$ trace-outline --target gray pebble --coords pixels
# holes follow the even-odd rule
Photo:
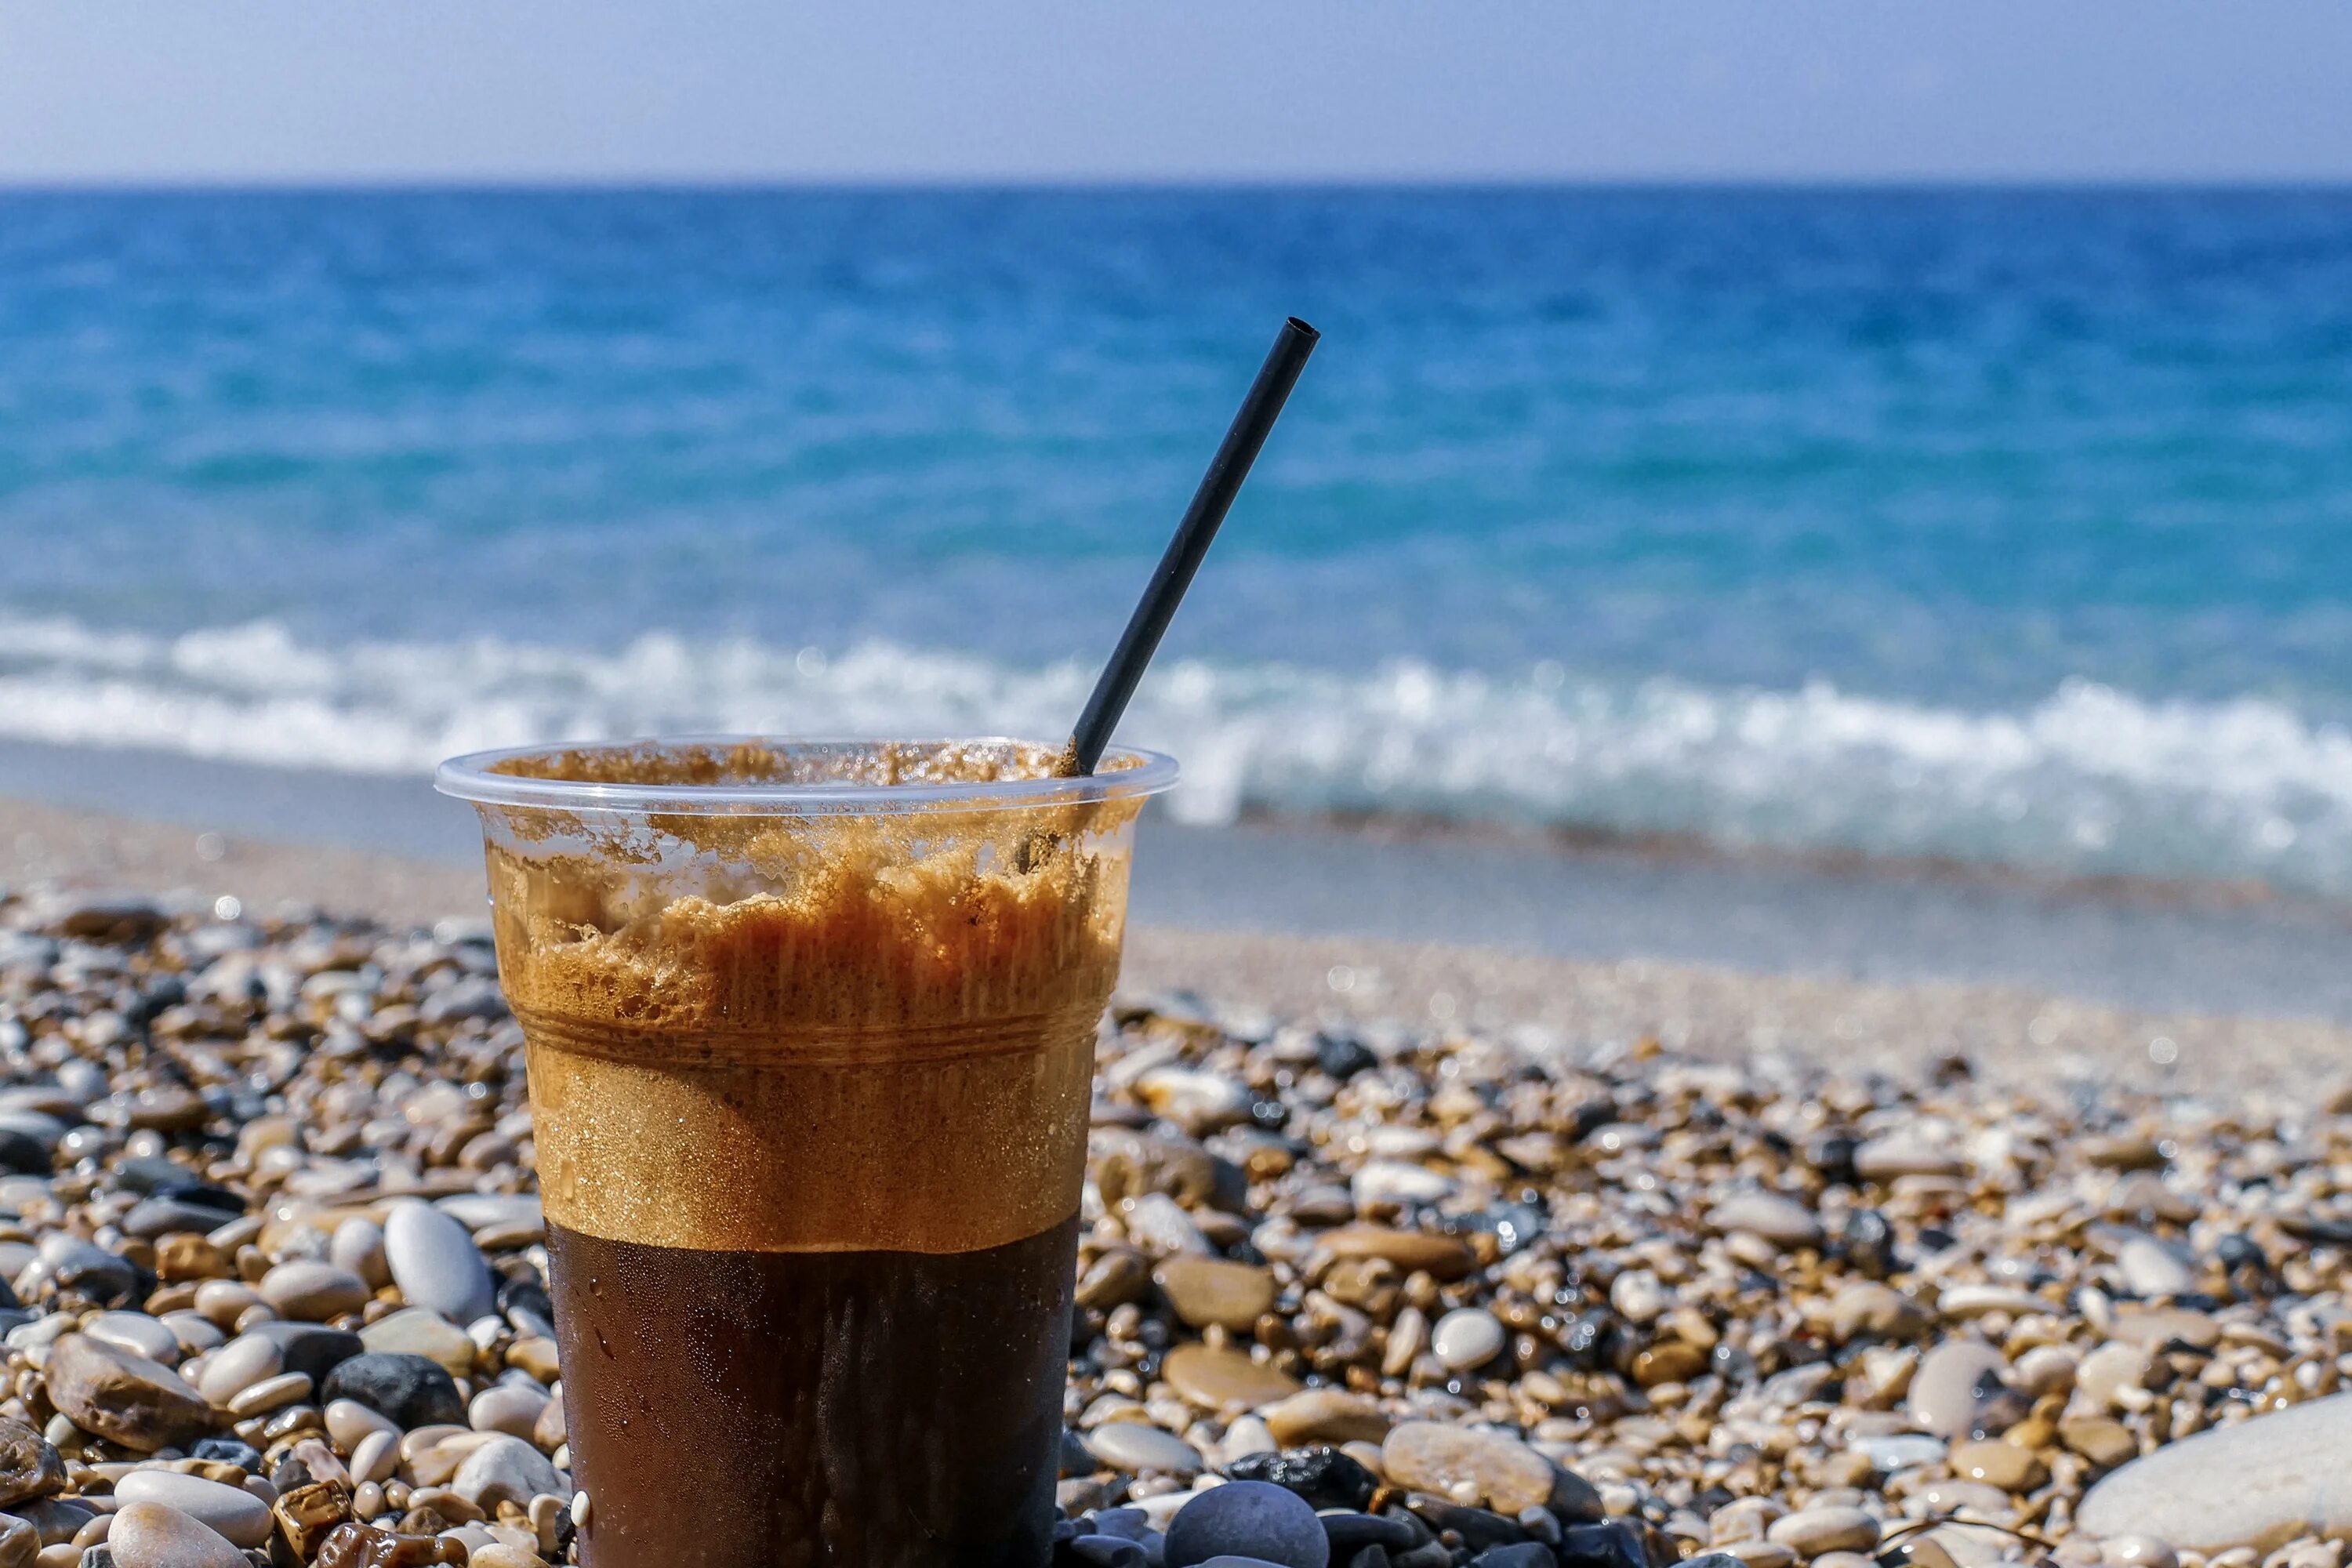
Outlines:
[[[465,1226],[453,1217],[418,1200],[394,1204],[385,1220],[383,1235],[383,1254],[392,1279],[411,1305],[429,1310],[463,1327],[495,1311],[496,1282],[488,1265]]]

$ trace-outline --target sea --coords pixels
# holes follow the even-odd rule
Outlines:
[[[1324,338],[1120,732],[1182,760],[1178,819],[1388,819],[1759,852],[2210,883],[2352,900],[2352,191],[2339,190],[1684,188],[392,190],[0,193],[0,740],[415,778],[449,752],[548,739],[688,731],[1065,734],[1278,323],[1304,316]]]

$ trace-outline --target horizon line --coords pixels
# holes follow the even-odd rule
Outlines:
[[[2325,175],[2232,174],[2163,175],[2075,174],[1580,174],[1118,175],[728,174],[688,175],[612,174],[316,174],[0,176],[0,195],[675,193],[1133,194],[1328,192],[1823,192],[1949,194],[2020,192],[2149,194],[2333,194],[2352,192],[2352,173]]]

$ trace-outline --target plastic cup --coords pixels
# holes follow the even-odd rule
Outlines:
[[[1176,777],[1169,758],[1121,752],[1087,779],[1051,778],[1056,748],[1011,742],[861,742],[693,739],[475,754],[444,764],[436,786],[477,805],[483,823],[501,984],[524,1032],[573,1479],[587,1495],[580,1557],[593,1568],[777,1568],[777,1564],[1045,1564],[1050,1544],[1095,1031],[1118,972],[1136,815]]]

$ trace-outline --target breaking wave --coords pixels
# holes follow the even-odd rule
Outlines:
[[[2288,890],[2352,898],[2352,733],[2268,700],[2157,700],[2077,680],[2018,710],[1968,710],[1884,700],[1815,684],[1790,689],[1715,689],[1671,679],[1603,682],[1546,663],[1507,677],[1397,661],[1351,675],[1284,665],[1177,662],[1156,670],[1122,726],[1122,737],[1177,753],[1186,772],[1171,807],[1192,822],[1228,821],[1244,813],[1406,815],[1626,835],[1689,835],[1726,847],[1938,858],[2059,872],[2262,882]],[[87,626],[68,618],[0,618],[0,736],[78,746],[151,748],[265,765],[419,773],[450,752],[499,745],[684,731],[1059,735],[1081,704],[1093,671],[1071,664],[1013,666],[973,655],[870,643],[827,650],[651,634],[604,653],[511,641],[306,643],[268,621],[165,636]]]

